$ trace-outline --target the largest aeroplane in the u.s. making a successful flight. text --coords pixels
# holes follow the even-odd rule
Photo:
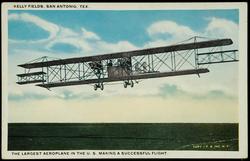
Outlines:
[[[125,88],[129,86],[133,87],[135,83],[142,79],[146,79],[195,74],[200,75],[200,74],[209,72],[207,67],[211,64],[218,63],[225,63],[238,61],[237,54],[239,50],[226,50],[222,48],[233,44],[232,39],[218,39],[197,41],[199,37],[193,37],[191,42],[180,43],[174,45],[166,46],[144,49],[122,52],[91,56],[79,57],[63,59],[51,59],[46,56],[37,59],[27,63],[18,65],[20,67],[24,68],[24,74],[17,74],[18,79],[17,84],[23,85],[25,84],[38,83],[35,85],[49,89],[55,87],[89,84],[93,85],[96,91],[99,87],[102,91],[104,88],[104,84],[110,84],[110,82],[117,82],[122,81]]]

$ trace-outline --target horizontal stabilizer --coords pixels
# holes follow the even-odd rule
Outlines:
[[[34,72],[30,73],[18,74],[17,75],[18,77],[22,77],[33,76],[38,75],[47,74],[44,72]]]
[[[47,82],[44,80],[33,80],[29,81],[23,81],[15,82],[20,85],[21,85],[34,83]]]

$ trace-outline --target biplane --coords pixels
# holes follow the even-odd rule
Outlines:
[[[103,90],[105,84],[112,82],[122,82],[124,87],[127,88],[128,86],[133,87],[135,83],[138,83],[138,80],[165,77],[187,75],[195,74],[199,75],[210,71],[206,66],[211,64],[233,62],[238,61],[237,54],[237,50],[223,50],[222,47],[231,45],[234,42],[230,39],[218,39],[201,41],[197,41],[195,36],[193,42],[177,44],[173,45],[129,51],[90,56],[61,59],[56,59],[45,56],[27,63],[18,65],[20,67],[24,68],[24,74],[17,74],[18,79],[17,84],[21,85],[33,83],[36,83],[36,86],[43,87],[49,89],[55,87],[90,84],[94,86],[94,90],[100,89]]]

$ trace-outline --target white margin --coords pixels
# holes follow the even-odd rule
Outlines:
[[[140,155],[132,156],[134,155],[126,156],[113,156],[107,155],[103,156],[97,155],[83,156],[81,155],[69,157],[70,156],[56,156],[52,155],[40,156],[20,156],[16,157],[10,154],[14,151],[7,151],[7,143],[8,129],[7,125],[8,115],[8,68],[8,10],[18,9],[13,7],[14,4],[25,4],[30,5],[41,4],[41,3],[12,3],[2,3],[2,32],[2,101],[2,146],[1,153],[3,159],[35,159],[42,158],[40,159],[76,158],[145,158],[248,158],[248,149],[247,122],[248,118],[247,113],[247,47],[247,3],[228,3],[230,2],[224,3],[97,3],[73,3],[79,5],[85,4],[89,6],[88,8],[84,8],[84,10],[144,10],[167,9],[181,10],[182,9],[190,9],[194,10],[201,9],[239,9],[239,53],[239,60],[239,96],[240,100],[239,121],[239,152],[215,151],[177,151],[167,150],[167,156],[150,156]],[[45,10],[45,8],[18,8],[20,10]],[[100,152],[93,150],[90,151],[86,150],[74,150],[74,152]],[[72,8],[65,8],[59,10],[72,10]],[[52,3],[55,4],[73,4],[71,3]],[[72,150],[63,150],[63,152],[72,152]],[[141,152],[137,150],[133,150],[133,152]],[[54,8],[49,9],[50,10],[58,10]],[[51,3],[42,3],[44,5]],[[130,150],[121,150],[124,151],[132,151]],[[45,151],[39,151],[42,152],[47,152]],[[146,150],[143,152],[147,152]]]

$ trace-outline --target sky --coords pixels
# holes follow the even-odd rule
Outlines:
[[[170,45],[187,39],[194,36],[206,37],[210,39],[223,38],[231,38],[234,43],[231,48],[238,48],[239,15],[238,10],[141,10],[125,10],[121,11],[103,10],[69,10],[65,11],[55,10],[10,10],[8,14],[8,80],[8,110],[9,122],[238,122],[238,63],[217,64],[209,66],[210,73],[202,74],[200,78],[196,75],[151,79],[143,81],[131,88],[124,89],[122,85],[105,86],[104,91],[94,91],[92,86],[86,85],[56,88],[51,91],[32,85],[21,86],[16,84],[16,74],[24,72],[16,66],[43,56],[61,58],[67,58],[79,56],[86,56],[153,47]]]

